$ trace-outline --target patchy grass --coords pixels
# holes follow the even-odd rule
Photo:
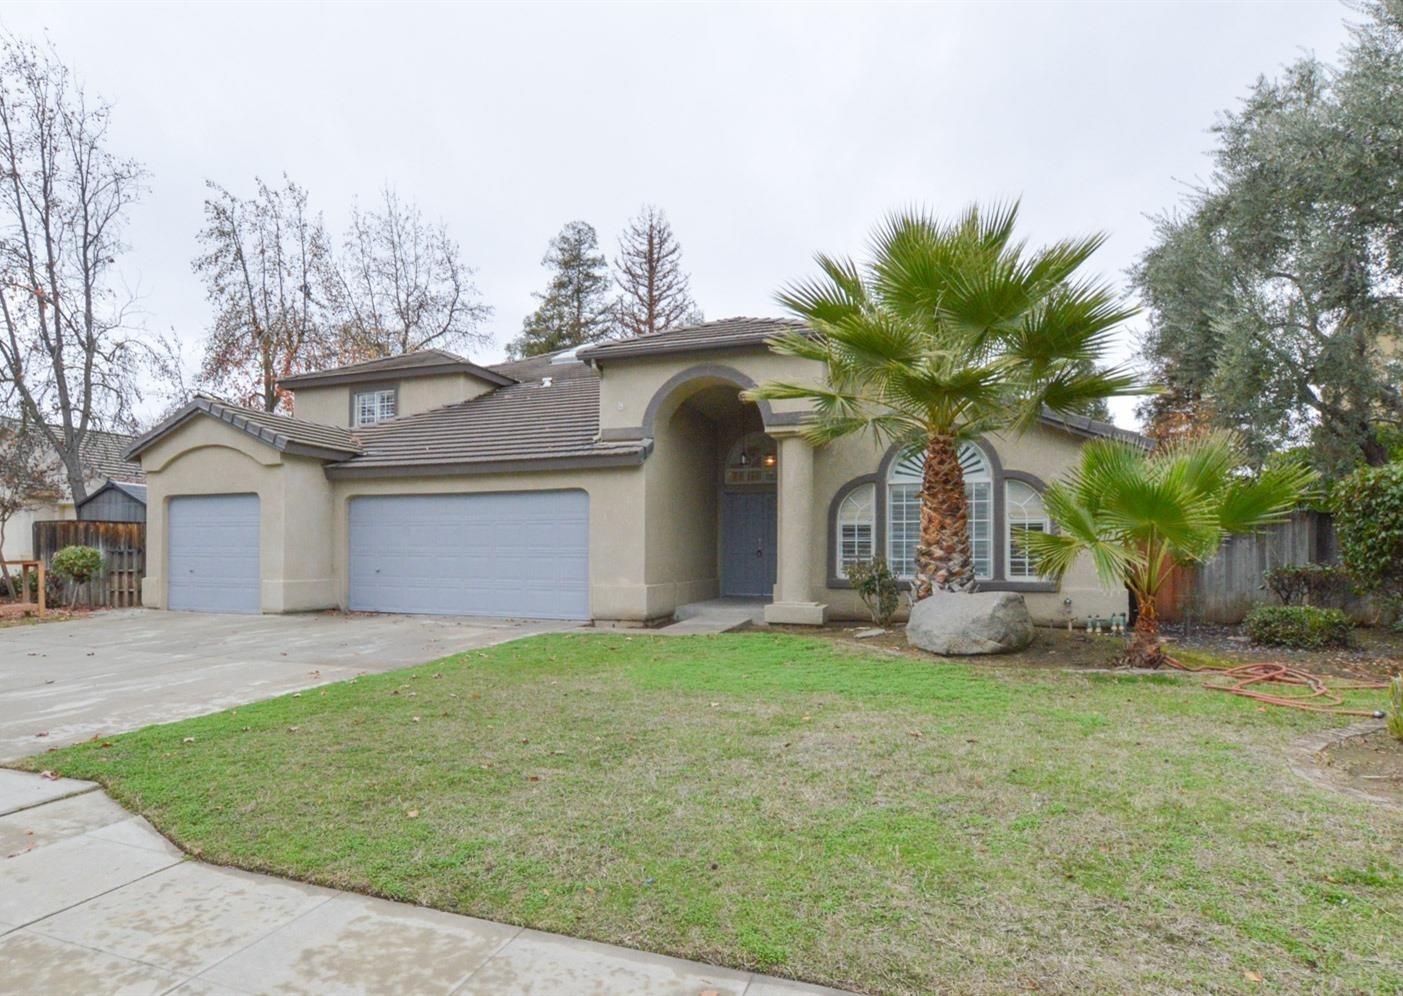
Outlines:
[[[778,633],[689,638],[580,634],[542,637],[49,753],[27,764],[99,781],[182,845],[205,858],[474,915],[872,992],[1233,991],[1272,991],[1397,991],[1403,988],[1403,816],[1312,788],[1290,774],[1278,751],[1293,738],[1330,720],[1202,691],[1193,675],[1132,676],[967,666],[875,653]]]

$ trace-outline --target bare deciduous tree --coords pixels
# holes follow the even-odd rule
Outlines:
[[[42,429],[25,418],[16,419],[0,418],[0,573],[9,596],[13,597],[17,592],[7,569],[3,567],[5,557],[3,546],[7,525],[15,515],[38,500],[52,500],[62,491],[63,475]]]
[[[653,205],[645,205],[620,236],[619,253],[614,262],[616,272],[615,279],[621,292],[617,305],[620,334],[632,336],[653,334],[680,325],[700,321],[701,314],[690,294],[689,277],[681,269],[681,248],[664,213]]]
[[[346,353],[345,360],[397,355],[429,347],[463,351],[486,344],[490,338],[478,328],[491,315],[491,308],[480,301],[472,278],[474,270],[462,263],[460,249],[443,225],[426,222],[416,205],[403,203],[390,187],[382,191],[380,209],[363,212],[355,206],[339,259],[329,277],[328,298],[335,317],[339,345]]]
[[[126,211],[141,194],[144,172],[138,163],[107,150],[110,106],[99,100],[89,100],[81,84],[52,50],[7,35],[0,39],[0,311],[4,324],[0,355],[6,389],[25,420],[58,458],[75,502],[87,496],[82,446],[90,428],[131,424],[133,405],[141,399],[135,375],[148,357],[145,344],[125,323],[132,296],[116,288],[116,262],[126,247],[121,237]]]
[[[282,187],[271,187],[259,178],[255,196],[245,200],[212,182],[204,207],[205,226],[197,236],[205,252],[194,260],[193,270],[205,279],[207,296],[217,311],[206,344],[201,376],[204,381],[234,400],[273,412],[286,400],[275,387],[279,378],[317,368],[334,355],[328,317],[318,291],[331,264],[329,245],[320,215],[310,213],[306,191],[284,175]]]

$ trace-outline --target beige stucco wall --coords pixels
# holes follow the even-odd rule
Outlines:
[[[591,614],[598,619],[640,623],[655,618],[654,603],[644,579],[644,537],[646,533],[643,466],[599,469],[444,477],[407,477],[336,480],[332,484],[334,506],[330,546],[334,553],[334,570],[338,580],[336,604],[346,606],[349,580],[347,568],[349,500],[359,495],[379,495],[500,492],[579,489],[589,494],[589,555]]]
[[[0,556],[9,561],[29,559],[33,557],[33,524],[38,521],[71,520],[76,518],[76,509],[71,500],[33,505],[14,513],[0,531]]]
[[[215,419],[195,417],[159,440],[140,456],[148,484],[147,535],[147,574],[143,584],[143,603],[159,609],[167,604],[165,523],[171,498],[186,495],[257,493],[260,500],[260,543],[261,604],[264,612],[303,611],[336,607],[338,586],[333,572],[331,487],[318,460],[284,454]]]
[[[479,396],[492,388],[490,384],[464,373],[379,380],[373,384],[346,384],[321,387],[305,387],[294,391],[294,417],[324,424],[351,427],[350,399],[354,392],[391,387],[398,388],[398,417],[419,413]]]
[[[615,360],[602,366],[600,425],[603,431],[641,426],[649,404],[662,387],[674,376],[691,369],[720,366],[735,370],[757,383],[769,379],[812,379],[822,375],[822,367],[819,363],[752,351],[719,351],[711,353]],[[770,404],[775,413],[792,413],[806,410],[806,403],[799,401],[775,401]]]
[[[719,464],[717,425],[686,407],[664,412],[657,422],[653,451],[644,466],[646,489],[643,522],[646,546],[645,572],[649,618],[669,617],[680,605],[715,597],[718,592],[719,563],[715,524],[719,517],[717,468]]]

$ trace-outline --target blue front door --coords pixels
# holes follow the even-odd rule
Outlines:
[[[721,547],[721,592],[722,596],[772,597],[776,578],[777,514],[776,494],[773,490],[747,492],[724,492],[722,496]]]

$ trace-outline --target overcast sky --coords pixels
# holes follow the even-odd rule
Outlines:
[[[963,5],[597,6],[6,4],[0,24],[22,35],[47,34],[89,87],[115,104],[114,147],[150,169],[150,192],[131,215],[128,275],[143,295],[144,322],[154,330],[176,330],[196,359],[210,313],[191,265],[207,178],[247,194],[257,174],[273,180],[284,171],[304,186],[335,231],[355,196],[369,201],[386,182],[449,226],[491,307],[494,345],[474,360],[498,360],[546,280],[539,262],[549,239],[570,219],[590,221],[611,257],[622,225],[646,201],[665,209],[681,242],[696,297],[708,317],[776,314],[775,288],[810,273],[812,253],[857,251],[883,211],[912,203],[951,213],[973,200],[1022,197],[1024,233],[1036,241],[1097,229],[1111,236],[1094,265],[1117,284],[1152,234],[1146,215],[1174,203],[1183,182],[1205,175],[1213,116],[1239,99],[1255,78],[1308,51],[1333,60],[1352,12],[1338,3],[1045,3]],[[1129,404],[1117,406],[1117,421],[1132,423]]]

